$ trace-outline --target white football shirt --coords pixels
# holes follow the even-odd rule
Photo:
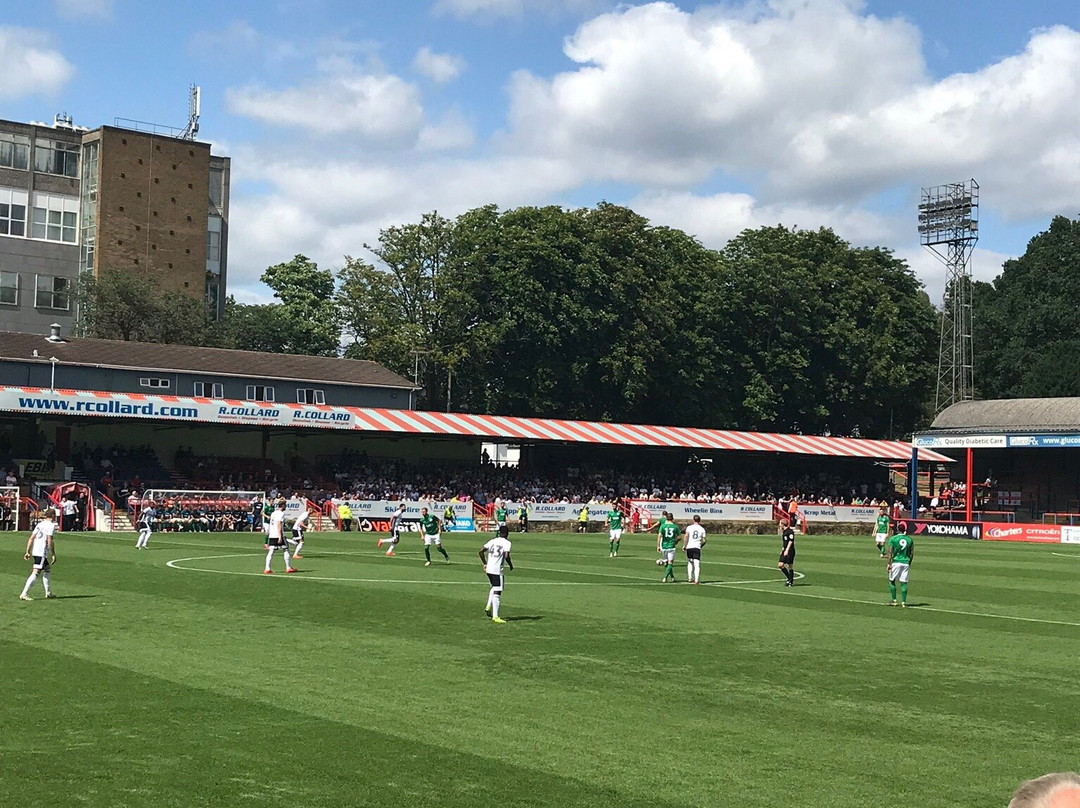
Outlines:
[[[501,575],[506,557],[511,553],[511,541],[497,536],[485,544],[484,548],[487,552],[487,560],[485,571],[489,574]]]
[[[50,520],[43,520],[38,523],[34,529],[32,535],[32,541],[31,556],[45,556],[47,552],[47,543],[54,535],[56,528],[55,523]]]
[[[269,538],[280,539],[283,535],[283,525],[285,517],[285,512],[279,509],[275,509],[270,518],[269,525]]]
[[[702,540],[706,537],[706,532],[704,527],[696,523],[692,523],[685,529],[685,540],[684,549],[700,549],[702,546]]]
[[[294,527],[303,527],[309,517],[309,513],[307,509],[303,508],[296,517],[294,521]]]

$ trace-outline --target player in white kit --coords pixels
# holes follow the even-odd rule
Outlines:
[[[687,559],[687,583],[699,584],[701,556],[701,550],[707,542],[705,529],[700,523],[700,515],[695,515],[692,522],[685,530],[685,537],[684,548]]]
[[[146,549],[149,538],[152,534],[152,525],[155,514],[155,510],[149,503],[140,513],[137,520],[138,536],[136,545],[136,549]]]
[[[56,596],[51,592],[50,575],[51,564],[55,562],[55,549],[53,541],[53,536],[56,530],[55,517],[55,509],[49,508],[44,511],[41,519],[32,531],[27,543],[24,559],[33,561],[32,573],[28,578],[20,595],[21,600],[30,601],[29,591],[40,574],[46,598],[52,598]]]
[[[390,526],[390,537],[385,539],[379,539],[377,545],[380,549],[384,544],[390,544],[389,548],[385,554],[387,556],[394,556],[396,547],[400,540],[400,535],[405,529],[404,517],[406,510],[406,506],[403,501],[391,515]]]
[[[278,502],[270,518],[269,525],[269,532],[266,538],[265,547],[267,551],[264,574],[272,574],[271,563],[275,550],[282,550],[286,567],[285,572],[289,573],[298,572],[292,566],[287,542],[284,536],[285,510],[286,503],[282,500]]]
[[[479,555],[491,585],[485,611],[492,619],[492,623],[501,624],[507,622],[499,617],[500,602],[504,584],[504,577],[503,572],[504,566],[512,571],[513,565],[510,555],[511,549],[511,543],[508,539],[508,528],[504,526],[499,529],[498,535],[486,543],[479,551]]]
[[[300,511],[293,522],[292,529],[292,538],[288,540],[290,544],[296,545],[292,555],[292,559],[303,559],[302,552],[304,544],[304,537],[306,530],[309,517],[309,512],[307,508],[306,500],[300,500]]]

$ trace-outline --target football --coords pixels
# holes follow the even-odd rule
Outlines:
[[[659,557],[656,561],[656,565],[658,566],[662,566],[666,563],[664,559]]]

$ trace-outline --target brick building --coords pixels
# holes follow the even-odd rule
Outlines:
[[[226,291],[230,160],[212,155],[208,144],[155,133],[109,126],[87,131],[59,118],[53,125],[0,121],[0,329],[44,334],[52,322],[60,322],[68,332],[77,330],[77,312],[72,292],[79,273],[119,268],[147,274],[164,290],[177,290],[205,300],[215,316],[221,317]]]

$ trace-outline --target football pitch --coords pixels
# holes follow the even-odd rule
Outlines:
[[[416,535],[405,535],[395,558],[385,558],[371,534],[310,534],[297,574],[263,575],[261,534],[155,534],[147,551],[135,551],[133,535],[59,534],[52,580],[57,599],[46,601],[37,583],[32,604],[17,599],[28,570],[22,532],[0,538],[0,793],[10,806],[591,806],[1002,807],[1023,778],[1077,767],[1080,744],[1080,548],[920,539],[906,609],[889,608],[885,566],[868,538],[800,536],[796,570],[805,576],[788,590],[776,568],[778,536],[712,536],[703,553],[702,586],[686,585],[685,563],[676,565],[679,584],[661,584],[652,536],[627,536],[619,558],[609,558],[606,535],[512,534],[514,564],[501,602],[506,625],[495,625],[482,614],[489,587],[476,553],[486,536],[448,533],[449,565],[435,552],[428,568]]]

